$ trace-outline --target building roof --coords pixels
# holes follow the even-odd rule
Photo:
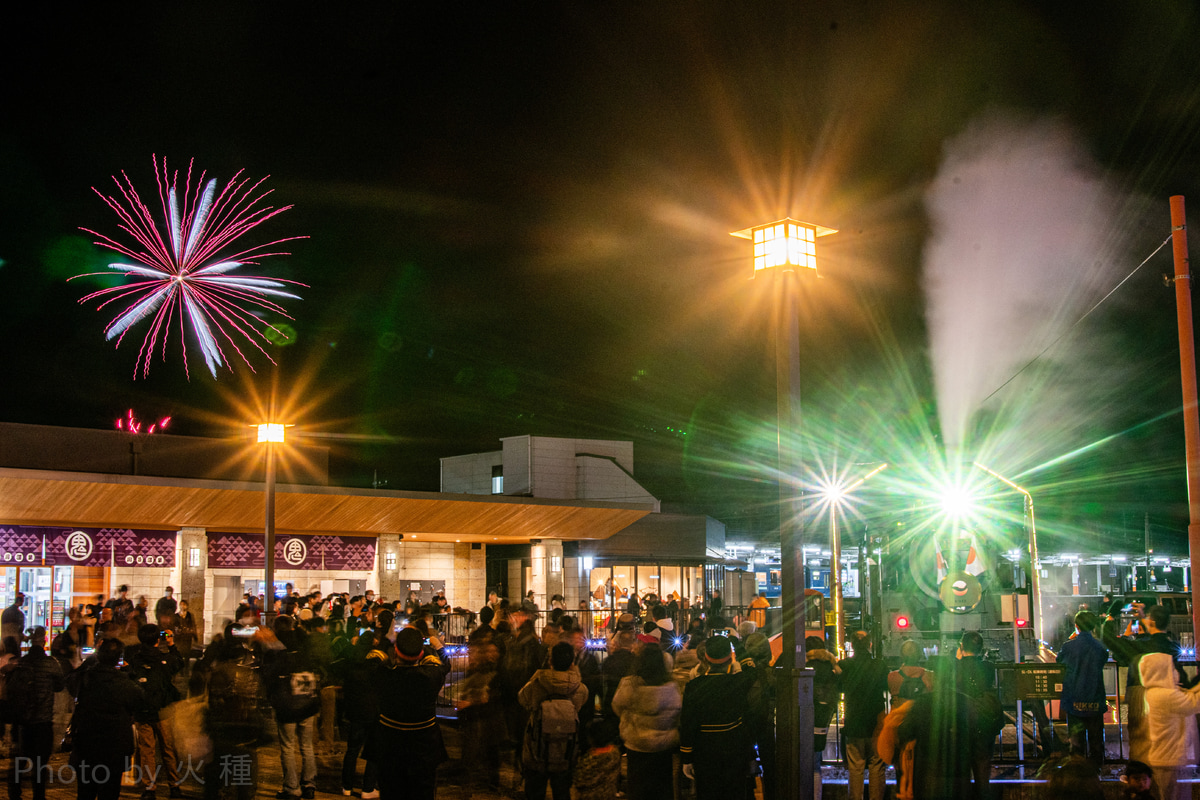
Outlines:
[[[278,533],[361,535],[399,533],[419,541],[507,543],[523,543],[534,537],[571,540],[607,538],[654,510],[646,504],[554,500],[279,484],[276,488],[276,529]],[[264,529],[264,483],[227,481],[0,468],[0,524],[171,529],[198,527],[225,532],[258,532]]]

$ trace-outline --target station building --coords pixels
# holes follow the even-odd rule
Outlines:
[[[619,606],[631,594],[653,593],[695,605],[707,598],[711,590],[724,591],[732,570],[747,565],[725,557],[725,524],[701,514],[662,513],[662,503],[635,479],[633,442],[529,436],[503,437],[500,450],[440,459],[442,492],[607,503],[632,503],[652,507],[654,513],[644,515],[613,535],[564,539],[560,537],[542,538],[529,544],[491,547],[488,557],[488,586],[502,586],[509,597],[520,597],[532,590],[539,608],[546,608],[554,594],[562,595],[567,609],[590,608],[598,612]]]
[[[233,614],[244,593],[263,591],[265,503],[264,454],[250,441],[0,423],[0,605],[10,606],[17,590],[26,595],[26,624],[62,629],[67,610],[128,584],[131,599],[145,595],[151,608],[169,584],[203,624],[207,636]],[[327,448],[280,444],[275,520],[276,586],[292,583],[298,591],[376,591],[381,598],[403,598],[413,589],[425,597],[442,588],[453,605],[478,610],[486,600],[488,549],[501,546],[541,547],[543,565],[567,543],[608,538],[659,508],[651,496],[634,492],[614,497],[543,497],[524,492],[472,493],[443,486],[441,493],[329,486]],[[509,472],[510,487],[519,486],[515,466]]]

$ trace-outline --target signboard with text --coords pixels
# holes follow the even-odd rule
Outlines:
[[[369,571],[375,569],[376,539],[371,537],[345,537],[333,535],[285,535],[278,536],[275,542],[275,569],[332,570]],[[234,568],[261,569],[265,567],[264,536],[260,534],[222,533],[210,532],[208,536],[208,567],[213,568]]]
[[[177,531],[115,528],[85,528],[18,526],[0,526],[0,566],[138,566],[175,567]]]

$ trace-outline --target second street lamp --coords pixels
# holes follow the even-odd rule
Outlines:
[[[888,467],[888,463],[882,463],[849,485],[832,484],[825,488],[823,493],[829,506],[831,549],[831,581],[830,592],[834,607],[836,653],[839,659],[845,656],[845,630],[841,556],[841,538],[838,526],[838,515],[844,499],[860,486],[872,477]]]
[[[273,621],[275,596],[274,587],[275,500],[276,476],[275,445],[284,443],[286,425],[279,423],[265,423],[257,425],[258,443],[266,445],[265,491],[264,552],[265,575],[264,596],[264,623],[268,625]]]
[[[779,798],[810,797],[813,785],[813,670],[806,669],[804,599],[803,526],[803,501],[795,486],[788,484],[802,474],[799,443],[801,430],[799,379],[798,277],[816,275],[816,239],[836,230],[787,218],[731,234],[752,241],[754,274],[771,274],[775,280],[775,294],[778,305],[776,340],[778,482],[781,559],[782,652],[775,665],[777,680],[777,762]]]

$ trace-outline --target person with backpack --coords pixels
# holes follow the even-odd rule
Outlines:
[[[934,672],[920,665],[921,650],[915,641],[907,638],[901,645],[900,652],[901,664],[899,668],[890,672],[887,680],[893,708],[898,705],[898,701],[915,699],[921,695],[932,691],[935,678]]]
[[[268,699],[274,711],[277,725],[283,778],[283,786],[276,796],[278,800],[313,799],[317,769],[314,745],[315,718],[321,707],[321,672],[307,651],[291,617],[281,615],[274,620],[274,629],[279,647],[274,649],[266,664],[268,679]],[[297,767],[297,757],[300,761],[300,771]]]
[[[138,633],[139,645],[126,650],[125,659],[130,677],[143,689],[144,701],[134,717],[143,790],[142,800],[154,800],[160,763],[165,769],[171,799],[181,797],[179,767],[175,748],[172,722],[170,718],[163,719],[164,711],[181,698],[173,682],[174,676],[183,668],[183,659],[175,647],[170,631],[164,631],[154,624],[140,626]],[[161,745],[162,761],[156,756]]]
[[[537,670],[518,695],[520,705],[530,713],[522,744],[522,766],[527,800],[545,800],[548,783],[552,790],[554,800],[570,800],[572,773],[578,750],[578,714],[588,697],[588,689],[583,685],[578,668],[574,666],[575,652],[571,644],[559,641],[550,652],[550,667]]]

